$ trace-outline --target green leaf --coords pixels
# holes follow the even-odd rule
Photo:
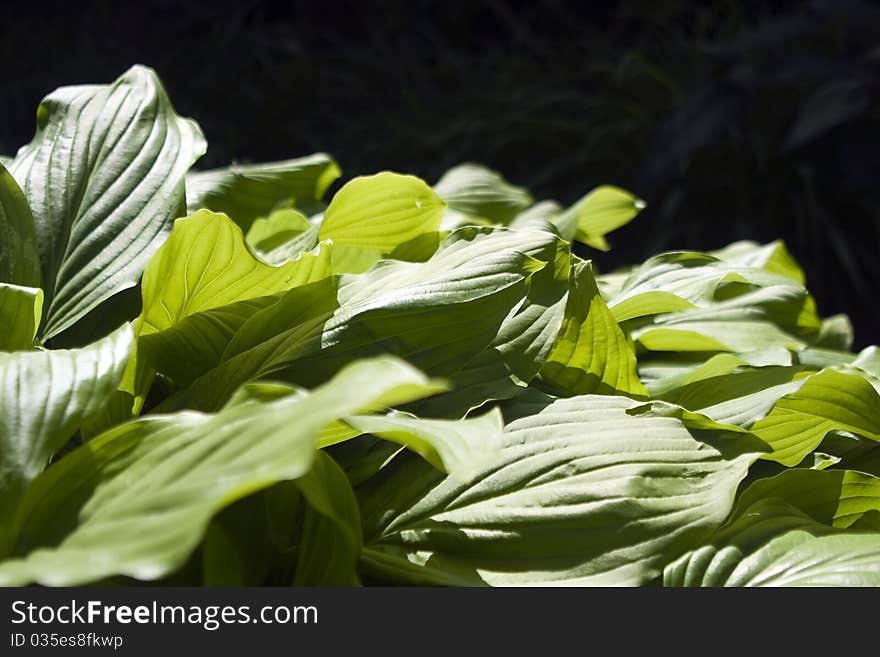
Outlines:
[[[758,268],[724,261],[707,254],[688,252],[672,252],[654,257],[632,272],[610,301],[609,306],[618,321],[627,321],[632,336],[640,346],[651,351],[717,351],[744,352],[778,348],[800,350],[819,335],[821,324],[812,299],[802,285],[785,276]]]
[[[880,533],[845,533],[832,530],[785,503],[775,499],[765,499],[754,503],[738,520],[715,536],[710,544],[687,553],[664,569],[664,586],[742,587],[751,586],[880,586]]]
[[[674,417],[629,414],[639,403],[622,397],[584,396],[560,400],[513,401],[504,414],[517,417],[505,427],[504,446],[496,460],[465,481],[442,477],[417,460],[407,459],[387,467],[359,490],[366,537],[361,566],[382,581],[453,585],[636,585],[651,582],[671,559],[703,541],[729,515],[737,487],[757,454],[740,437],[688,426]]]
[[[5,351],[29,350],[34,348],[34,341],[42,313],[43,293],[39,288],[32,288],[0,283],[0,331],[0,352]]]
[[[33,216],[27,200],[13,177],[7,170],[4,163],[0,163],[0,282],[9,283],[26,287],[38,287],[40,283],[40,271],[39,256]]]
[[[273,294],[330,276],[330,260],[327,244],[276,267],[260,262],[247,248],[240,228],[225,216],[207,211],[200,211],[189,217],[177,220],[171,235],[151,260],[146,269],[142,285],[143,309],[135,325],[142,354],[127,375],[125,390],[136,397],[146,392],[133,382],[138,375],[147,386],[151,378],[141,375],[146,363],[164,372],[195,377],[215,363],[233,335],[256,311],[274,303]]]
[[[610,247],[605,239],[605,235],[629,223],[645,206],[644,202],[623,189],[608,185],[604,185],[593,190],[583,197],[552,221],[559,228],[563,237],[569,240],[573,239],[603,251],[608,251]]]
[[[103,340],[78,350],[0,352],[0,494],[0,554],[6,554],[9,520],[16,510],[19,496],[26,485],[43,471],[52,456],[73,436],[82,420],[98,410],[119,383],[131,349],[132,335],[130,327],[125,326]]]
[[[734,265],[749,267],[755,267],[790,278],[803,286],[805,282],[805,277],[802,269],[788,251],[783,241],[777,240],[764,245],[749,241],[740,241],[733,243],[722,249],[709,253],[711,255]]]
[[[424,181],[416,177],[384,172],[371,176],[355,178],[342,187],[334,196],[324,215],[319,232],[319,240],[333,240],[334,245],[372,250],[382,254],[390,253],[398,246],[423,234],[437,231],[445,204]]]
[[[861,472],[833,469],[819,470],[798,468],[786,470],[776,476],[754,481],[741,495],[732,519],[744,517],[750,507],[760,500],[774,498],[786,502],[819,523],[834,528],[849,528],[862,521],[865,516],[880,513],[880,478]]]
[[[361,583],[356,569],[362,546],[361,521],[357,500],[345,473],[331,457],[322,452],[318,452],[315,463],[307,475],[296,481],[309,503],[305,513],[301,539],[298,549],[296,573],[293,582],[293,586],[353,586]]]
[[[32,142],[21,150],[9,170],[20,183],[33,211],[39,247],[46,309],[41,334],[43,342],[62,332],[114,294],[136,285],[148,260],[164,239],[184,202],[183,176],[205,150],[205,142],[197,124],[177,115],[153,70],[136,65],[109,86],[62,87],[43,99],[37,114],[37,132]]]
[[[432,384],[420,373],[398,360],[382,358],[355,363],[327,384],[306,395],[290,395],[273,401],[243,400],[214,415],[186,412],[174,415],[149,417],[115,427],[66,456],[32,483],[19,507],[15,525],[16,553],[26,555],[0,563],[0,581],[5,585],[32,583],[59,586],[80,584],[119,574],[145,580],[157,579],[179,568],[198,545],[213,515],[232,502],[281,481],[305,479],[303,491],[323,515],[342,503],[327,494],[319,505],[320,476],[309,476],[317,456],[316,439],[322,427],[341,416],[367,412],[389,399],[411,399],[434,389]]]
[[[581,262],[573,264],[570,276],[570,287],[562,326],[541,370],[541,379],[557,389],[573,395],[595,393],[646,396],[647,392],[637,376],[635,353],[600,295],[590,263]]]
[[[339,166],[329,155],[318,153],[307,157],[276,162],[244,165],[233,164],[225,168],[189,173],[186,178],[186,202],[189,213],[204,209],[228,215],[246,232],[256,219],[268,215],[274,210],[287,203],[295,203],[298,208],[307,213],[313,210],[328,188],[341,174]]]
[[[507,224],[518,214],[527,208],[534,202],[527,189],[510,184],[498,173],[481,165],[469,163],[457,166],[447,171],[434,186],[434,190],[450,209],[466,216],[482,218],[494,223]]]
[[[337,293],[332,290],[332,279],[286,292],[276,303],[254,314],[233,336],[216,367],[199,378],[173,403],[207,409],[216,408],[244,381],[269,376],[308,386],[323,382],[345,364],[360,356],[387,353],[398,354],[432,375],[447,377],[459,370],[495,339],[503,322],[525,294],[525,282],[555,256],[558,238],[548,233],[498,230],[485,234],[466,229],[451,236],[435,256],[425,263],[383,262],[365,275],[341,277]]]
[[[398,413],[385,416],[359,416],[346,418],[345,422],[363,434],[370,434],[403,445],[421,456],[438,469],[462,480],[473,474],[480,466],[495,457],[502,444],[503,421],[499,411],[495,409],[479,417],[460,420],[425,419]]]
[[[819,445],[826,434],[833,430],[845,430],[880,442],[880,394],[862,376],[843,374],[829,369],[808,378],[799,389],[780,398],[768,415],[751,426],[750,431],[772,446],[773,452],[764,457],[788,466],[795,465]]]
[[[277,267],[260,262],[247,248],[241,229],[226,216],[206,211],[201,211],[186,218],[177,220],[169,238],[151,259],[145,271],[142,286],[143,309],[137,324],[139,335],[157,333],[178,324],[186,317],[244,300],[267,296],[329,276],[329,262],[325,252],[303,254],[300,258]]]

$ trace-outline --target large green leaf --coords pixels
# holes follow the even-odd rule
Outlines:
[[[39,288],[32,288],[0,283],[0,352],[7,351],[28,350],[34,348],[34,341],[42,313],[43,293]]]
[[[279,481],[306,478],[306,495],[319,511],[343,523],[344,512],[332,511],[341,502],[319,492],[321,475],[308,477],[315,462],[317,435],[323,426],[340,417],[427,395],[437,387],[420,373],[399,361],[382,358],[351,365],[332,381],[306,395],[290,395],[266,402],[252,398],[239,400],[215,415],[186,412],[174,415],[148,417],[115,427],[66,456],[32,483],[18,509],[15,525],[16,553],[24,556],[0,563],[0,581],[5,585],[33,582],[49,585],[76,585],[119,574],[147,580],[157,579],[178,568],[198,545],[212,516],[230,503]]]
[[[247,248],[241,229],[226,216],[206,211],[201,211],[186,218],[177,220],[169,238],[151,259],[144,273],[142,287],[143,309],[136,325],[140,336],[157,333],[181,322],[185,317],[237,302],[273,294],[329,276],[330,272],[326,250],[304,254],[300,258],[277,267],[260,262]]]
[[[246,232],[256,218],[269,215],[271,211],[284,204],[294,203],[308,213],[322,199],[327,189],[340,175],[339,165],[329,155],[319,153],[306,157],[276,162],[240,165],[235,164],[225,168],[189,173],[186,178],[186,201],[189,212],[205,209],[228,215]]]
[[[52,455],[75,433],[82,420],[100,409],[120,381],[131,349],[132,335],[130,327],[125,326],[106,338],[86,347],[76,350],[0,352],[0,485],[0,554],[5,554],[10,519],[16,508],[19,496],[26,485],[43,471]]]
[[[37,132],[32,142],[21,150],[9,169],[21,185],[33,211],[41,259],[41,280],[47,304],[41,334],[44,341],[64,331],[112,295],[136,285],[148,260],[166,236],[184,203],[184,174],[205,150],[204,138],[195,122],[178,117],[153,70],[136,65],[109,86],[80,86],[60,88],[45,98],[37,113]]]
[[[426,234],[437,233],[445,204],[429,186],[419,178],[387,172],[383,172],[373,176],[359,177],[350,181],[335,194],[323,217],[317,237],[321,240],[333,240],[334,271],[358,273],[365,270],[384,255],[389,254],[397,248]],[[345,262],[355,258],[355,263]]]
[[[526,189],[511,184],[498,173],[481,165],[469,163],[457,166],[445,172],[438,182],[434,185],[434,190],[446,203],[450,211],[458,214],[462,218],[480,218],[495,223],[507,224],[515,217],[533,203],[533,199]]]
[[[421,455],[436,468],[462,480],[473,473],[482,465],[495,458],[502,444],[502,418],[497,409],[478,417],[461,420],[425,419],[398,413],[386,416],[359,416],[346,418],[345,422],[360,432],[398,443]]]
[[[609,393],[645,396],[647,393],[637,375],[635,353],[600,295],[590,263],[579,262],[572,265],[567,302],[562,326],[541,370],[541,378],[557,389],[569,394]]]
[[[333,278],[295,289],[282,295],[276,303],[254,314],[234,335],[214,368],[193,382],[175,403],[197,408],[215,409],[244,381],[269,375],[310,387],[327,379],[339,368],[359,356],[392,353],[403,357],[433,376],[451,376],[495,340],[502,322],[525,295],[527,280],[555,257],[558,239],[549,233],[500,230],[484,233],[466,229],[453,234],[435,256],[425,263],[383,262],[365,275],[341,277],[338,291],[332,290]]]
[[[826,370],[807,379],[799,389],[780,398],[775,404],[769,414],[749,427],[750,431],[768,443],[774,451],[764,457],[789,466],[795,465],[820,444],[822,440],[830,431],[837,430],[849,431],[880,442],[880,396],[873,386],[861,376],[840,373],[832,370]]]
[[[365,530],[365,545],[362,562],[366,572],[385,581],[461,585],[546,585],[551,584],[618,585],[644,584],[654,579],[669,560],[703,541],[729,515],[737,487],[758,453],[741,437],[698,427],[712,425],[703,419],[690,428],[679,419],[650,413],[630,414],[640,404],[622,397],[584,396],[561,400],[513,401],[504,413],[518,417],[505,427],[504,446],[496,460],[465,481],[434,474],[426,464],[410,458],[385,468],[360,490]]]
[[[875,516],[880,512],[880,478],[857,471],[831,469],[822,470],[797,468],[786,470],[773,477],[756,480],[747,487],[737,502],[734,519],[745,516],[749,508],[760,500],[774,498],[781,500],[793,506],[817,522],[830,527],[847,528],[858,526],[866,517]]]
[[[142,283],[143,310],[135,326],[143,356],[137,364],[143,369],[144,360],[166,372],[184,371],[193,377],[200,373],[198,362],[213,362],[222,352],[234,332],[258,310],[274,302],[271,295],[330,276],[330,260],[326,244],[313,251],[301,254],[297,259],[275,267],[261,262],[247,248],[240,228],[224,215],[199,210],[195,215],[176,221],[170,237],[149,262]],[[130,370],[125,389],[134,395],[144,394],[132,381],[137,373]]]
[[[764,499],[755,503],[731,525],[717,534],[709,544],[685,554],[664,569],[664,586],[742,587],[750,586],[880,586],[880,533],[844,533],[817,522],[788,504],[777,499]]]
[[[39,254],[33,217],[27,200],[12,175],[8,172],[4,164],[0,162],[0,282],[14,284],[27,287],[37,287],[40,283],[40,271]]]

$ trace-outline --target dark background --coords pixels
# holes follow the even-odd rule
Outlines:
[[[610,182],[630,189],[648,202],[648,208],[633,224],[612,235],[613,254],[596,256],[603,271],[672,248],[712,249],[737,239],[784,240],[804,267],[822,314],[849,313],[855,325],[857,347],[880,341],[876,288],[880,280],[880,184],[880,9],[876,4],[852,0],[777,3],[720,1],[591,3],[556,0],[505,0],[376,2],[295,0],[76,2],[45,1],[37,3],[0,2],[0,153],[11,154],[32,137],[35,108],[44,94],[64,84],[111,81],[135,62],[156,68],[179,112],[200,121],[210,145],[200,167],[293,157],[323,150],[335,155],[346,177],[388,169],[417,174],[433,183],[446,168],[464,161],[484,162],[540,197],[570,203],[595,185]]]

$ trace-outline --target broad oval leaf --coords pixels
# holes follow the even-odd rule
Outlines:
[[[148,417],[115,427],[66,456],[34,482],[18,509],[15,526],[17,558],[0,563],[0,583],[6,585],[33,582],[56,586],[76,585],[119,574],[146,580],[156,579],[178,568],[199,544],[212,516],[226,505],[277,482],[307,477],[317,457],[316,442],[321,427],[343,416],[371,410],[389,400],[410,400],[432,392],[437,386],[418,371],[395,359],[382,358],[352,364],[329,383],[305,395],[291,395],[263,403],[253,398],[231,405],[215,415],[187,412],[174,415]],[[325,494],[318,510],[344,523],[344,513],[332,513],[332,502]],[[320,477],[308,479],[310,501],[319,501]],[[350,534],[357,537],[358,527],[346,527]]]
[[[63,87],[46,97],[39,107],[36,136],[19,153],[9,169],[21,185],[33,211],[41,259],[42,284],[47,302],[41,336],[44,342],[65,330],[111,296],[136,284],[150,256],[158,248],[184,204],[184,174],[205,151],[205,141],[197,124],[176,114],[154,71],[136,65],[111,85]]]
[[[431,474],[427,466],[411,459],[383,471],[360,491],[365,527],[364,570],[385,581],[455,585],[637,585],[652,581],[670,559],[703,541],[729,514],[738,484],[757,455],[738,437],[688,426],[679,419],[652,414],[630,415],[639,403],[625,398],[587,395],[568,399],[511,402],[506,413],[519,417],[505,427],[504,446],[497,459],[464,482]]]
[[[423,234],[437,231],[445,204],[429,186],[419,178],[387,172],[383,172],[372,176],[359,177],[350,181],[335,194],[324,214],[319,233],[319,240],[331,239],[338,246],[377,250],[380,255],[390,253],[394,248]]]

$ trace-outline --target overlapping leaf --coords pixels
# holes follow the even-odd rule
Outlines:
[[[332,489],[323,492],[321,480],[333,473],[313,472],[318,431],[338,417],[416,398],[434,391],[437,386],[413,369],[398,361],[380,359],[351,366],[329,383],[307,395],[291,395],[269,402],[242,400],[215,415],[186,412],[171,416],[149,417],[118,426],[77,449],[35,481],[18,510],[15,524],[16,552],[27,556],[0,564],[0,582],[5,584],[35,582],[52,585],[71,585],[120,574],[150,581],[176,569],[199,543],[211,517],[225,505],[276,482],[307,477],[305,493],[323,515],[329,515],[349,533],[356,532],[343,511],[333,511],[342,502],[332,498]],[[68,521],[61,527],[44,522],[64,511],[78,515],[75,526]]]
[[[250,228],[255,219],[269,215],[277,207],[287,204],[294,204],[308,212],[322,200],[327,189],[340,175],[339,165],[329,155],[319,153],[306,157],[276,162],[255,164],[237,164],[224,168],[190,173],[186,178],[186,204],[189,212],[205,209],[229,215],[245,232]]]
[[[375,576],[394,581],[455,585],[644,584],[657,576],[666,561],[706,538],[729,514],[737,486],[758,453],[753,445],[722,433],[690,428],[674,417],[629,414],[639,403],[619,397],[584,396],[564,400],[511,403],[506,414],[519,417],[505,427],[504,446],[497,460],[464,482],[433,474],[419,461],[407,460],[360,490],[365,527],[364,569]]]
[[[45,98],[37,113],[37,132],[33,141],[20,152],[9,168],[24,192],[34,216],[41,266],[41,283],[46,297],[42,338],[47,340],[67,329],[110,297],[136,284],[150,256],[158,248],[184,204],[184,174],[205,150],[205,142],[196,123],[178,117],[153,70],[136,65],[109,86],[62,87]]]

